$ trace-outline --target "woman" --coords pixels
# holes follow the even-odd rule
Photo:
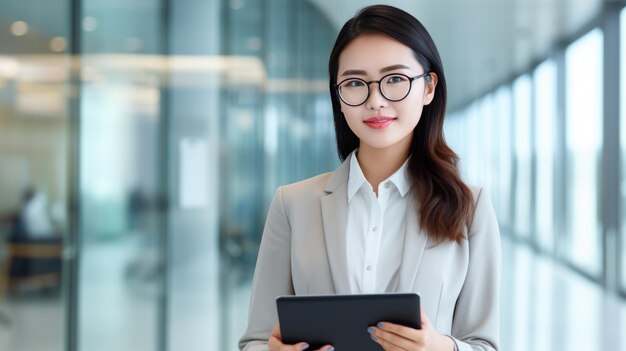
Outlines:
[[[489,197],[481,189],[467,186],[460,179],[456,155],[446,144],[442,132],[446,103],[446,83],[440,58],[432,39],[420,22],[408,13],[393,7],[379,5],[364,8],[341,28],[329,60],[330,89],[339,155],[343,163],[336,171],[279,188],[270,206],[259,253],[253,284],[248,327],[240,342],[241,350],[304,350],[309,346],[304,342],[293,345],[282,345],[274,299],[280,295],[384,293],[389,292],[416,292],[421,295],[423,329],[413,329],[385,322],[368,329],[372,338],[385,350],[497,350],[499,339],[499,288],[500,252],[499,229]],[[325,345],[320,351],[333,350],[332,345]]]

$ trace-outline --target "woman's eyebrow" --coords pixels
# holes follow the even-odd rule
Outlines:
[[[366,71],[362,70],[345,70],[341,76],[356,75],[366,75]]]
[[[389,66],[381,69],[380,72],[381,73],[398,69],[411,69],[408,66],[400,64],[396,64],[396,65]]]
[[[400,64],[395,64],[397,65],[392,65],[381,69],[380,72],[381,73],[398,69],[411,69],[408,66]],[[354,75],[366,75],[367,72],[364,70],[345,70],[341,76]]]

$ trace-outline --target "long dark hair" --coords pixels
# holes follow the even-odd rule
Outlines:
[[[471,191],[461,179],[457,165],[458,157],[446,144],[443,134],[443,123],[447,102],[446,81],[440,56],[433,40],[425,28],[416,18],[404,11],[394,7],[385,5],[374,5],[362,9],[352,18],[346,22],[339,33],[329,59],[329,86],[333,110],[337,147],[341,161],[345,160],[359,145],[359,140],[349,127],[343,115],[335,87],[337,79],[340,54],[349,43],[360,36],[368,34],[383,34],[403,44],[412,49],[417,60],[426,72],[435,72],[438,78],[434,98],[429,105],[424,106],[421,118],[414,131],[410,148],[411,155],[408,167],[413,186],[412,190],[416,198],[420,224],[429,236],[437,242],[448,240],[460,242],[464,239],[464,229],[470,226],[474,210],[474,204]]]

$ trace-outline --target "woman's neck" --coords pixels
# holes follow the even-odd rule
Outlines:
[[[358,151],[357,159],[366,179],[371,185],[377,196],[378,194],[378,187],[381,182],[389,177],[400,168],[409,156],[409,147],[402,147],[399,145],[383,149],[377,149],[361,144]]]

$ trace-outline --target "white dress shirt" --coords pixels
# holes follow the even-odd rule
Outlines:
[[[405,233],[406,206],[410,206],[409,210],[415,210],[415,205],[410,203],[410,197],[406,196],[410,188],[410,184],[407,166],[408,160],[391,176],[379,184],[377,197],[364,175],[356,157],[357,149],[351,156],[347,193],[348,199],[347,244],[347,256],[349,277],[351,293],[358,294],[392,292],[397,286],[399,269],[401,264],[402,250]]]

